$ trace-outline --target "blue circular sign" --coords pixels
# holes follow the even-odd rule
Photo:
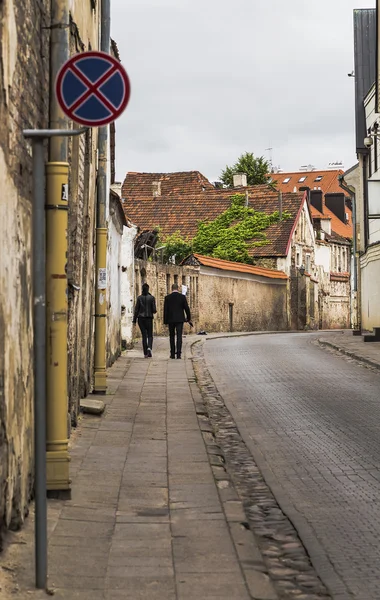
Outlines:
[[[76,55],[68,60],[63,66],[57,76],[56,93],[58,101],[64,113],[71,119],[79,124],[92,127],[104,126],[116,120],[126,108],[130,97],[130,84],[128,76],[125,70],[117,59],[105,53],[96,51],[91,51]]]

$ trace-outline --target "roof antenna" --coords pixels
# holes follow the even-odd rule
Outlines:
[[[269,151],[269,160],[270,172],[272,173],[274,172],[273,165],[273,148],[271,147],[267,148],[266,147],[265,151]]]

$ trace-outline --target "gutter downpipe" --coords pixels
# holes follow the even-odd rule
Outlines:
[[[339,179],[339,184],[342,189],[348,193],[352,200],[352,204],[353,226],[354,231],[353,240],[354,268],[354,291],[357,295],[357,313],[356,317],[357,327],[360,332],[361,330],[361,309],[359,300],[358,287],[358,273],[357,250],[357,239],[356,216],[356,196],[355,192],[344,183],[344,175],[340,175],[338,179]]]
[[[47,490],[49,495],[55,497],[68,497],[70,493],[68,438],[68,386],[67,375],[68,371],[67,344],[68,320],[67,274],[68,228],[68,210],[69,206],[68,191],[69,175],[68,152],[68,137],[58,136],[50,138],[49,149],[49,161],[46,166],[46,333],[46,397],[47,438],[46,443],[47,457]],[[71,130],[70,123],[63,113],[56,98],[55,89],[56,78],[59,70],[69,57],[70,16],[68,0],[51,0],[50,74],[50,101],[49,130],[67,130]]]
[[[97,217],[96,230],[96,269],[95,312],[95,342],[94,377],[94,393],[107,393],[106,356],[107,297],[107,229],[106,212],[107,202],[107,175],[108,153],[108,126],[99,127],[98,138],[98,165],[97,188],[97,208],[96,213]],[[110,0],[101,0],[101,51],[110,54]]]

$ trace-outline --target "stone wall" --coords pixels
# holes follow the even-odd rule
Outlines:
[[[167,335],[167,328],[163,322],[163,313],[164,299],[167,294],[171,292],[171,287],[173,283],[178,283],[181,290],[181,285],[187,285],[187,298],[190,308],[195,330],[198,326],[199,313],[198,304],[198,285],[199,267],[183,267],[175,265],[163,265],[158,263],[136,259],[134,279],[135,283],[134,290],[134,306],[138,295],[141,294],[142,283],[147,282],[150,287],[150,292],[156,297],[157,314],[154,320],[154,335]],[[140,332],[136,326],[134,334],[137,338]]]
[[[33,448],[33,385],[31,256],[32,168],[30,144],[23,139],[22,130],[26,128],[47,128],[48,104],[48,57],[50,1],[32,0],[26,3],[4,0],[0,4],[0,178],[1,200],[0,243],[0,492],[0,527],[18,528],[23,522],[32,488]]]
[[[199,312],[198,327],[209,332],[246,331],[275,331],[288,329],[287,298],[287,280],[273,280],[248,274],[220,271],[222,270],[201,267],[199,278]]]
[[[164,265],[147,261],[135,260],[135,293],[134,304],[141,291],[142,283],[147,282],[150,286],[150,291],[156,298],[158,313],[154,321],[155,335],[167,335],[167,328],[163,323],[163,307],[165,295],[171,292],[171,285],[175,282],[187,286],[187,296],[194,326],[193,333],[202,329],[208,332],[229,331],[285,330],[288,328],[288,315],[287,304],[288,296],[286,280],[275,280],[243,274],[227,272],[203,267]],[[135,337],[139,336],[138,328],[135,329]]]
[[[86,396],[91,389],[93,374],[94,344],[94,285],[96,206],[96,183],[97,129],[92,129],[82,136],[69,138],[69,153],[70,171],[69,180],[70,192],[68,238],[68,271],[69,285],[68,308],[68,381],[69,409],[73,424],[76,424],[80,399]],[[93,11],[90,3],[74,2],[72,6],[70,36],[70,54],[98,48],[99,28],[99,18],[98,9]]]

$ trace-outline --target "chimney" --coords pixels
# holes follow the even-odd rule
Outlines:
[[[323,194],[321,190],[310,190],[310,204],[320,212],[323,213]]]
[[[280,190],[278,194],[279,208],[279,215],[280,221],[282,220],[283,202],[282,192]]]
[[[152,183],[153,197],[157,197],[161,196],[161,181],[155,181]]]
[[[243,187],[247,187],[247,175],[244,173],[238,173],[233,175],[233,186],[234,188]]]
[[[306,190],[307,194],[307,198],[310,203],[310,188],[307,186],[302,186],[299,188],[299,192],[305,192]]]
[[[344,193],[329,193],[325,195],[325,201],[326,207],[330,209],[343,223],[346,223],[346,210],[345,197]]]

